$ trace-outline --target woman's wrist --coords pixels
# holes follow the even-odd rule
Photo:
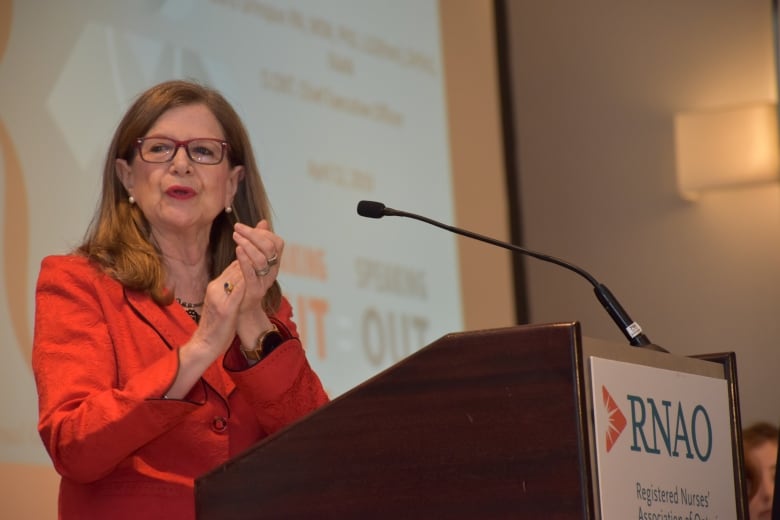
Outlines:
[[[284,341],[279,331],[270,318],[264,312],[260,315],[252,318],[248,317],[244,320],[240,320],[236,331],[240,341],[240,349],[245,358],[252,364],[258,361]]]
[[[263,312],[252,316],[239,316],[236,329],[236,333],[240,340],[241,346],[250,349],[252,349],[260,335],[267,331],[272,329],[274,326],[269,317]]]
[[[284,342],[284,339],[276,326],[273,323],[270,328],[262,332],[258,337],[252,346],[247,346],[242,344],[241,349],[243,355],[250,363],[259,361],[269,354],[280,345]]]

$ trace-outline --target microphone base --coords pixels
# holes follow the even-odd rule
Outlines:
[[[665,353],[670,353],[669,351],[662,347],[658,345],[651,343],[638,347],[640,348]]]

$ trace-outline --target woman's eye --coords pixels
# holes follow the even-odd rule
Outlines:
[[[214,155],[214,151],[206,147],[196,147],[192,152],[196,155],[205,156],[209,156]]]

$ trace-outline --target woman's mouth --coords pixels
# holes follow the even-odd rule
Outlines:
[[[196,192],[191,188],[184,186],[171,186],[164,192],[169,196],[173,198],[182,200],[191,198],[195,196]]]

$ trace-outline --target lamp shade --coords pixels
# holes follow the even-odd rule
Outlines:
[[[675,116],[675,135],[677,175],[680,192],[686,198],[695,198],[704,190],[741,186],[774,181],[778,179],[778,127],[777,108],[775,104],[767,102],[717,110],[679,113]]]

